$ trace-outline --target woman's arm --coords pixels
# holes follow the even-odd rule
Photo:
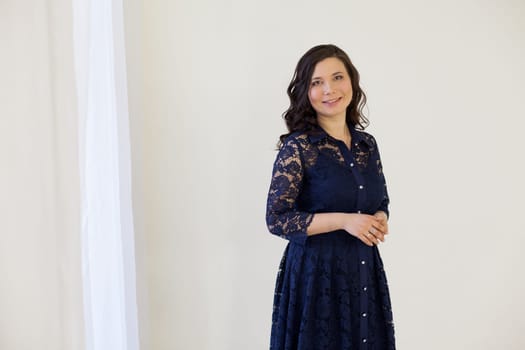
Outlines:
[[[309,236],[339,230],[344,230],[359,239],[364,243],[370,246],[377,245],[380,241],[384,241],[384,236],[387,232],[387,228],[379,217],[372,215],[352,213],[316,213],[307,229],[307,233]]]
[[[282,146],[275,160],[272,174],[272,178],[268,195],[266,213],[266,221],[268,228],[271,233],[286,239],[294,241],[298,243],[305,243],[307,236],[307,228],[310,224],[315,214],[298,210],[297,205],[297,200],[302,188],[304,169],[300,146],[296,140],[291,136]]]

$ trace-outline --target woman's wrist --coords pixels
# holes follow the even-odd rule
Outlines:
[[[385,218],[383,219],[388,220],[388,216],[387,213],[381,210],[379,211],[378,211],[373,215],[376,216],[378,218]]]

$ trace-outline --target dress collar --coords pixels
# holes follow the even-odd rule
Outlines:
[[[349,124],[349,129],[351,136],[352,140],[351,141],[354,145],[363,142],[370,147],[370,146],[374,146],[371,141],[368,137],[367,138],[365,133],[355,129],[355,127]],[[325,130],[318,126],[309,137],[310,142],[317,143],[323,140],[328,139],[335,139],[329,135]]]

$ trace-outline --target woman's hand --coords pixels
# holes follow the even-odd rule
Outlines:
[[[383,211],[379,211],[374,214],[374,215],[380,222],[385,228],[385,234],[388,234],[388,218],[387,214]]]
[[[386,219],[386,214],[383,212],[379,212],[375,215],[359,214],[353,213],[345,214],[345,219],[343,225],[344,230],[359,239],[364,243],[370,246],[376,245],[384,241],[384,236],[388,231]],[[380,214],[380,213],[384,213],[384,217]]]

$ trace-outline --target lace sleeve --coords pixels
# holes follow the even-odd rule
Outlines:
[[[383,168],[377,143],[374,138],[374,142],[376,147],[376,162],[378,171],[382,179],[383,185],[384,183],[383,199],[378,210],[379,211],[383,211],[387,214],[388,218],[390,214],[389,211],[389,205],[390,201],[388,193],[387,188],[386,180],[383,172]]]
[[[389,209],[389,205],[390,201],[387,189],[387,185],[385,179],[384,181],[384,176],[382,173],[382,175],[384,182],[384,191],[383,200],[378,210],[380,211],[384,211],[387,215],[388,218],[390,216]],[[381,167],[381,163],[379,160],[379,165],[377,166]]]
[[[307,236],[306,230],[313,218],[313,213],[303,212],[297,209],[296,201],[300,193],[304,172],[304,167],[300,151],[299,146],[294,139],[288,139],[281,148],[274,164],[272,178],[267,201],[266,222],[270,232],[283,238],[291,240],[300,243],[305,243]]]

